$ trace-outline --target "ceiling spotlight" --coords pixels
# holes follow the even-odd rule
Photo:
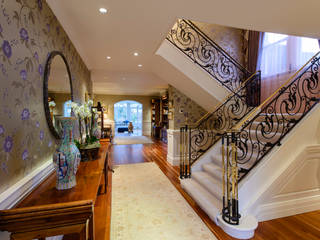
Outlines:
[[[139,64],[138,67],[142,67],[142,64]]]
[[[134,56],[138,56],[139,55],[137,51],[136,53],[135,51]]]
[[[107,13],[107,9],[105,8],[101,8],[99,9],[100,13],[105,14]]]
[[[110,60],[112,58],[109,56],[107,56],[107,59]]]

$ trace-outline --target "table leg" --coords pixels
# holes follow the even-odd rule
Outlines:
[[[94,225],[95,227],[94,220],[94,211],[93,209],[93,214],[89,221],[89,238],[90,240],[94,240],[95,238],[95,229]]]

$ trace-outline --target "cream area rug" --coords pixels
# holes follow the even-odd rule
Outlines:
[[[111,240],[216,240],[216,238],[173,185],[161,171],[155,163],[138,163],[140,164],[120,165],[116,167],[112,179],[112,201],[111,224]]]
[[[153,143],[153,142],[149,137],[143,136],[118,136],[113,139],[113,144],[121,145],[134,144],[142,144]]]

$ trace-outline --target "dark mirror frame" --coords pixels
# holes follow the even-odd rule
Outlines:
[[[49,128],[53,136],[57,139],[61,139],[63,137],[58,134],[58,133],[54,127],[52,121],[50,114],[50,112],[48,100],[48,82],[50,74],[51,66],[51,64],[55,56],[61,56],[66,66],[69,78],[69,81],[71,93],[71,101],[73,101],[73,91],[71,74],[69,65],[68,64],[67,60],[63,54],[64,53],[62,53],[58,51],[52,51],[48,56],[45,67],[43,79],[44,80],[43,89],[43,94],[44,106],[45,114],[48,125]]]

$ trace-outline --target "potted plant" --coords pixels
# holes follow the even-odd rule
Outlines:
[[[79,135],[79,140],[75,140],[75,142],[80,151],[82,161],[93,160],[97,158],[100,146],[100,142],[98,138],[93,134],[93,129],[95,125],[94,121],[96,121],[96,109],[92,109],[93,102],[94,101],[90,100],[82,105],[75,103],[71,103],[71,107],[75,116],[78,118],[79,131],[80,137]],[[84,129],[85,132],[81,131]]]

